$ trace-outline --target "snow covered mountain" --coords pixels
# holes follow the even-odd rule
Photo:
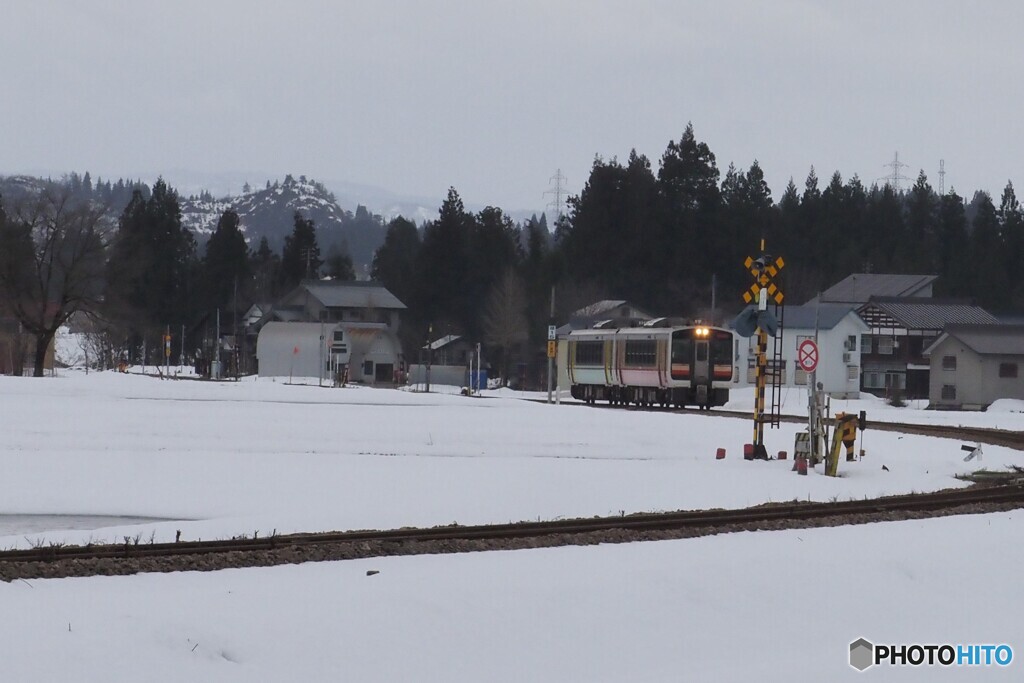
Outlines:
[[[251,247],[255,248],[264,236],[273,250],[279,251],[287,235],[293,230],[295,212],[315,222],[321,254],[325,256],[334,248],[347,250],[356,266],[370,263],[374,252],[383,241],[386,232],[383,218],[359,205],[354,213],[341,208],[332,192],[319,182],[301,176],[297,179],[288,174],[282,182],[267,183],[263,189],[252,189],[247,186],[241,195],[216,198],[207,192],[181,199],[182,223],[196,235],[197,241],[204,242],[215,229],[219,219],[225,210],[232,209],[238,213],[243,231]]]

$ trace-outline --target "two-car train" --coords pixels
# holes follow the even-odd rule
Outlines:
[[[637,327],[575,330],[568,335],[567,367],[572,397],[591,403],[606,399],[611,405],[630,405],[673,407],[698,406],[701,410],[727,403],[734,375],[733,359],[734,337],[730,329],[700,324],[673,325],[664,318]]]

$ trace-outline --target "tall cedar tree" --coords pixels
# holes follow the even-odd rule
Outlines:
[[[327,258],[324,265],[326,275],[334,280],[345,281],[354,281],[356,278],[352,259],[347,249],[347,245],[343,242],[341,245],[335,244],[329,249]]]
[[[256,250],[252,255],[250,263],[250,269],[253,274],[253,300],[262,303],[268,303],[273,301],[280,291],[278,284],[279,280],[280,256],[271,250],[267,238],[263,235]]]
[[[298,211],[294,213],[294,225],[292,233],[285,238],[279,273],[279,279],[281,286],[281,291],[287,291],[296,286],[304,279],[316,279],[319,275],[320,268],[323,263],[317,241],[314,221],[303,217]]]
[[[419,234],[414,223],[403,217],[395,217],[388,225],[383,244],[375,252],[371,268],[371,277],[381,283],[401,301],[407,305],[411,304],[414,299],[413,295],[417,287],[415,276],[421,243]]]
[[[196,277],[196,243],[190,231],[181,225],[181,213],[177,193],[160,178],[154,185],[149,198],[145,199],[142,190],[135,190],[130,201],[121,214],[118,231],[107,267],[108,296],[106,301],[109,315],[123,323],[137,339],[142,335],[160,333],[168,324],[173,330],[182,324],[190,324],[195,317]]]
[[[416,293],[417,305],[421,307],[426,324],[433,325],[434,335],[465,332],[476,304],[466,286],[467,277],[470,271],[470,234],[473,218],[465,209],[462,201],[455,188],[449,188],[447,197],[440,208],[438,218],[425,226],[423,240],[418,261],[418,287]]]
[[[235,308],[240,294],[244,300],[249,290],[249,284],[251,277],[248,248],[243,234],[240,228],[240,218],[234,210],[229,209],[222,214],[215,230],[206,245],[206,255],[203,263],[204,277],[206,284],[206,310]]]

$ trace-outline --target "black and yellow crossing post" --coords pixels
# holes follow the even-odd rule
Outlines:
[[[785,264],[781,256],[775,259],[765,253],[765,244],[762,238],[760,245],[760,255],[757,259],[747,256],[744,265],[756,279],[748,290],[743,293],[743,299],[747,304],[756,303],[756,312],[753,317],[756,322],[756,336],[757,340],[755,374],[755,390],[753,440],[753,458],[758,459],[767,459],[768,455],[764,445],[763,437],[767,367],[767,339],[770,332],[773,336],[778,323],[767,311],[767,305],[770,298],[777,305],[781,305],[785,295],[773,280]]]

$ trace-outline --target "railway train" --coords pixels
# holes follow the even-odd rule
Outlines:
[[[629,405],[673,407],[696,406],[703,409],[726,404],[734,377],[733,355],[734,335],[730,329],[702,324],[675,324],[664,318],[649,321],[638,327],[602,328],[575,330],[568,335],[567,367],[572,397],[590,403],[606,400],[612,405]]]

